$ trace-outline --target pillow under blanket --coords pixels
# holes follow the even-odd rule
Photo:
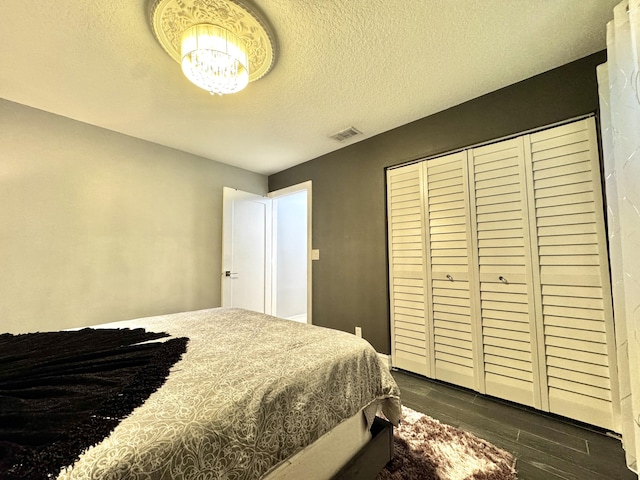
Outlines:
[[[83,451],[105,438],[119,423],[163,384],[171,368],[186,350],[188,338],[178,338],[161,341],[153,341],[170,336],[165,333],[147,332],[143,329],[84,329],[75,331],[41,332],[16,335],[0,334],[0,479],[42,479],[55,477],[62,468],[73,463]]]

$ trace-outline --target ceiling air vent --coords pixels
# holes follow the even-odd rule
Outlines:
[[[334,139],[340,142],[342,142],[352,137],[362,134],[362,132],[358,130],[353,126],[338,132],[330,136],[330,138]]]

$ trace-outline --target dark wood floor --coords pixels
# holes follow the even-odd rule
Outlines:
[[[626,468],[622,446],[618,439],[563,419],[478,394],[474,392],[400,371],[394,371],[393,375],[401,389],[403,405],[426,414],[443,422],[471,432],[514,454],[517,459],[518,480],[593,480],[638,480],[638,476]]]

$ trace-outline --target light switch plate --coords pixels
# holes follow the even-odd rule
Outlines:
[[[320,254],[319,249],[312,249],[311,255],[311,259],[314,260],[319,260],[320,256]]]

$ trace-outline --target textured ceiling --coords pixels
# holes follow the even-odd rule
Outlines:
[[[605,27],[617,0],[254,0],[277,34],[280,55],[271,73],[233,96],[212,96],[189,83],[182,75],[179,65],[164,52],[151,32],[147,19],[147,0],[1,0],[0,5],[0,97],[105,128],[264,174],[273,173],[524,79],[605,48]],[[364,133],[341,144],[327,136],[353,125]]]

